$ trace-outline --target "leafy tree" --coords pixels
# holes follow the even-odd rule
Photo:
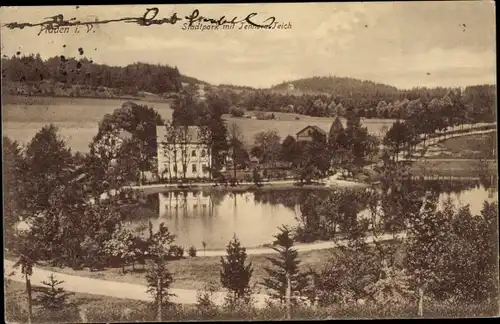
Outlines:
[[[228,135],[228,131],[226,123],[222,118],[223,114],[228,112],[230,103],[226,97],[215,94],[209,94],[204,103],[206,104],[205,113],[201,115],[198,124],[201,128],[203,141],[210,147],[212,160],[211,163],[213,169],[218,170],[222,167],[224,161],[224,155],[228,148],[228,144],[227,139]]]
[[[245,163],[248,159],[248,154],[244,148],[242,143],[243,137],[240,127],[236,124],[232,123],[229,128],[229,137],[228,139],[231,156],[232,161],[233,165],[233,178],[236,179],[236,174],[237,166]]]
[[[439,267],[444,266],[442,262],[443,254],[446,248],[446,237],[450,233],[445,229],[449,229],[449,225],[448,219],[444,217],[442,213],[436,213],[436,204],[435,197],[428,195],[421,210],[410,217],[411,223],[407,236],[407,266],[413,279],[413,286],[418,293],[418,315],[423,316],[425,290],[431,290],[433,285],[439,284]]]
[[[296,142],[295,138],[289,135],[285,138],[281,144],[281,158],[285,161],[292,163],[296,161],[299,155],[297,142]]]
[[[294,243],[290,229],[285,226],[279,228],[280,232],[276,235],[273,244],[273,250],[279,253],[279,257],[266,257],[275,268],[264,267],[269,277],[263,280],[263,285],[272,291],[271,297],[278,300],[282,303],[286,302],[287,306],[287,317],[290,318],[292,303],[296,304],[305,288],[308,284],[307,274],[299,272],[300,261],[297,252],[294,247]]]
[[[325,266],[316,276],[315,283],[319,305],[328,305],[334,303],[339,303],[343,304],[356,303],[361,299],[367,299],[372,292],[368,289],[373,282],[377,282],[380,274],[381,264],[381,256],[373,249],[369,245],[365,240],[366,227],[361,224],[357,223],[350,226],[347,239],[347,245],[340,245]]]
[[[404,269],[400,269],[394,266],[389,266],[388,262],[385,259],[381,270],[380,278],[376,281],[367,285],[366,290],[367,292],[379,307],[394,307],[407,305],[413,293],[410,288],[409,280],[410,282],[410,277],[406,274]]]
[[[402,122],[401,123],[398,119],[391,127],[386,134],[383,141],[384,145],[385,145],[391,148],[394,154],[394,160],[397,161],[398,156],[403,147],[408,143],[411,139],[410,131],[406,123]]]
[[[3,201],[3,214],[5,230],[5,246],[10,247],[13,245],[15,226],[20,219],[22,212],[19,205],[19,198],[22,191],[22,167],[23,159],[21,149],[18,143],[5,136],[3,138],[3,186],[4,190]]]
[[[263,131],[256,134],[254,139],[255,141],[255,146],[260,147],[262,154],[262,158],[265,163],[270,163],[274,168],[276,160],[278,160],[280,152],[280,138],[277,132],[269,130],[267,131]]]
[[[172,120],[173,126],[177,127],[182,126],[196,126],[199,122],[199,118],[205,114],[205,112],[199,102],[195,94],[196,90],[192,87],[187,87],[182,90],[178,97],[177,96],[172,104],[173,113],[172,114]]]
[[[98,158],[102,168],[101,173],[106,174],[113,163],[118,159],[124,162],[118,165],[130,165],[130,170],[124,170],[116,171],[116,173],[125,177],[132,175],[132,179],[136,180],[134,169],[141,171],[139,172],[156,170],[156,157],[157,153],[156,132],[156,126],[165,124],[163,120],[156,110],[145,105],[139,105],[133,102],[128,101],[123,104],[121,108],[115,109],[113,113],[105,115],[99,126],[98,133],[94,138],[90,146],[90,155]],[[95,174],[96,178],[100,174]]]
[[[111,256],[120,260],[120,264],[122,265],[122,270],[124,274],[125,271],[125,266],[127,262],[135,260],[139,251],[137,249],[135,245],[136,240],[132,232],[124,225],[120,224],[112,234],[110,240],[106,241],[104,247],[106,253]]]
[[[14,264],[13,268],[21,268],[21,272],[25,278],[25,283],[27,296],[28,312],[28,323],[32,323],[32,294],[31,277],[33,273],[33,267],[37,264],[38,260],[38,255],[36,238],[28,233],[22,235],[17,242],[15,250],[16,254],[20,256]]]
[[[350,152],[352,154],[354,166],[359,167],[363,164],[368,152],[368,139],[369,135],[366,127],[362,127],[360,121],[359,117],[351,115],[347,119],[347,123],[345,131],[346,135],[347,148]]]
[[[45,287],[35,289],[42,294],[38,296],[37,301],[46,309],[54,311],[63,309],[67,304],[69,296],[73,295],[75,293],[68,293],[61,287],[57,287],[65,282],[56,279],[53,273],[49,276],[49,281],[42,281],[42,283]]]
[[[58,130],[54,125],[44,126],[28,144],[25,151],[25,157],[22,170],[23,178],[23,192],[20,196],[21,204],[21,208],[25,210],[33,216],[48,209],[50,205],[50,198],[57,187],[66,183],[68,175],[72,172],[73,165],[72,156],[69,148],[67,148],[64,140],[60,139],[58,134]]]
[[[227,255],[225,258],[221,256],[221,265],[220,278],[222,286],[229,291],[226,301],[230,307],[234,307],[236,302],[237,303],[241,301],[248,302],[250,294],[250,287],[249,285],[253,270],[251,262],[245,266],[246,256],[247,258],[246,250],[241,244],[235,234],[227,246],[226,251]]]
[[[331,157],[325,138],[319,135],[313,135],[313,140],[306,143],[302,151],[296,171],[297,176],[299,180],[309,182],[314,179],[320,179],[325,177],[330,170],[331,164]]]

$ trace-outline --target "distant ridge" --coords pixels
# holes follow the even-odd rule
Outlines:
[[[362,80],[346,77],[326,76],[316,76],[309,78],[304,78],[296,80],[283,82],[271,87],[272,90],[289,92],[290,93],[298,92],[303,93],[322,93],[340,96],[349,96],[353,93],[374,93],[378,92],[387,93],[395,93],[401,90],[393,86],[366,80]]]

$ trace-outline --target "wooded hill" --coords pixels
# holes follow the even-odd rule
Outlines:
[[[327,77],[320,77],[315,77],[300,79],[292,81],[286,81],[270,88],[274,90],[289,90],[289,86],[293,85],[294,90],[306,93],[320,93],[331,94],[339,96],[350,96],[356,93],[372,94],[377,93],[397,93],[398,89],[395,87],[366,80],[364,81],[352,78],[331,76]]]
[[[181,74],[177,67],[172,67],[168,65],[137,63],[130,64],[124,67],[112,66],[96,63],[86,58],[67,58],[63,56],[54,57],[44,60],[38,54],[24,56],[14,56],[10,58],[2,57],[2,81],[13,84],[35,87],[34,91],[27,91],[48,95],[52,94],[36,88],[43,80],[59,87],[63,85],[74,85],[95,90],[99,88],[114,89],[121,94],[136,94],[140,92],[147,92],[160,95],[179,91],[182,83],[197,84],[207,84],[204,82]]]

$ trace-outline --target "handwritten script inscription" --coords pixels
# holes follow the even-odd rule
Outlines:
[[[180,21],[185,21],[185,25],[190,28],[193,24],[206,23],[216,26],[232,25],[245,23],[257,28],[271,28],[275,25],[276,17],[269,17],[257,23],[257,13],[251,13],[241,20],[234,16],[231,20],[224,15],[219,18],[213,18],[202,16],[197,8],[191,14],[184,17],[180,17],[174,12],[169,18],[157,18],[159,13],[159,9],[155,7],[146,9],[145,13],[139,17],[127,17],[114,19],[89,21],[80,21],[75,18],[65,19],[63,15],[59,14],[51,17],[44,18],[45,20],[37,23],[27,22],[20,23],[15,21],[3,25],[10,29],[23,29],[27,27],[40,27],[38,35],[45,33],[70,33],[70,27],[75,27],[74,32],[79,33],[78,26],[84,26],[87,33],[92,32],[93,26],[103,24],[120,22],[129,23],[134,23],[140,26],[147,26],[167,24],[174,25]]]

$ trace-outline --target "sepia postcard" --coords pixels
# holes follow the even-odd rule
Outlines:
[[[0,7],[4,277],[4,318],[7,323],[87,323],[248,320],[254,321],[291,320],[497,317],[499,313],[498,196],[496,50],[495,4],[491,1],[390,2],[36,6]]]

